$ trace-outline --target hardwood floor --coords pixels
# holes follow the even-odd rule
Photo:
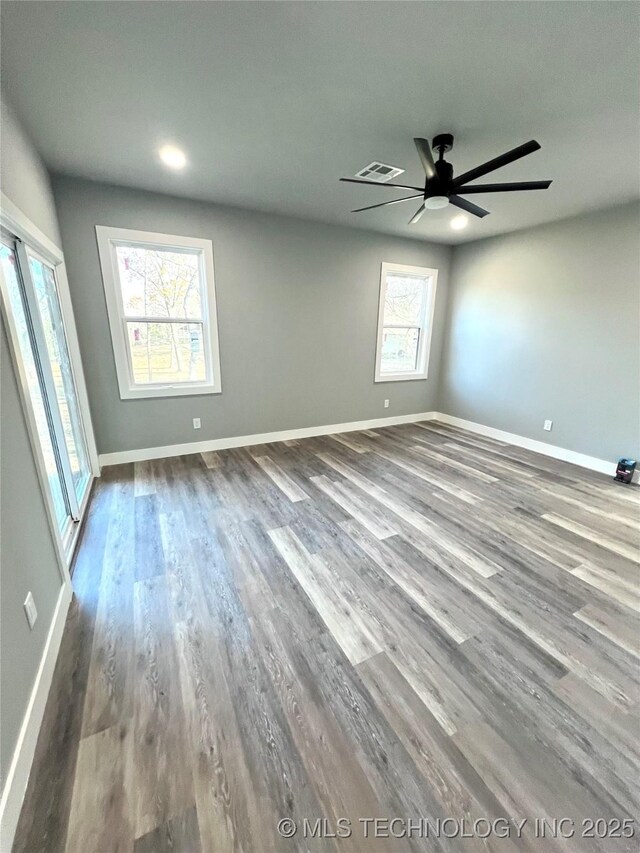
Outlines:
[[[108,468],[97,486],[73,575],[75,592],[14,848],[17,853],[41,851],[155,853],[325,851],[636,851],[639,827],[623,823],[637,815],[640,759],[638,700],[638,578],[640,489],[495,441],[432,422]],[[298,832],[288,840],[276,828],[283,817],[295,820]]]

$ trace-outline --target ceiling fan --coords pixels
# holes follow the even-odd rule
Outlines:
[[[540,144],[533,139],[489,161],[454,178],[452,165],[444,160],[444,154],[452,149],[454,138],[452,134],[441,134],[434,137],[432,146],[424,138],[413,138],[426,176],[424,187],[392,183],[384,184],[377,182],[352,178],[340,178],[344,182],[392,187],[419,191],[417,194],[357,209],[350,212],[358,212],[394,204],[421,197],[423,200],[418,210],[410,220],[408,224],[416,224],[427,210],[442,208],[450,204],[480,218],[487,216],[490,212],[460,196],[477,193],[510,192],[516,191],[548,189],[552,180],[520,182],[480,184],[468,186],[469,182],[525,156],[541,148]],[[431,148],[439,154],[437,161],[433,159]]]

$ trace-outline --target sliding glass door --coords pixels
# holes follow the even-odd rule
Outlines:
[[[51,501],[63,544],[66,548],[73,536],[75,523],[79,520],[91,480],[89,457],[61,307],[54,266],[27,245],[3,232],[0,244],[0,277],[10,333],[22,371],[23,386],[28,394]]]
[[[52,386],[49,393],[56,399],[76,500],[80,505],[91,476],[77,395],[57,290],[54,268],[29,248],[24,246],[22,257],[24,267],[28,262],[33,288],[34,297],[32,311],[38,311],[39,323],[33,324],[36,329],[40,328],[51,371]]]

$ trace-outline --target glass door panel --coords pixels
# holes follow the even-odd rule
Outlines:
[[[52,375],[53,385],[70,466],[77,504],[81,504],[91,477],[90,467],[72,368],[58,296],[54,269],[32,253],[28,251],[28,262],[36,298],[38,311]]]
[[[38,360],[33,337],[33,332],[25,309],[24,296],[19,275],[16,256],[13,247],[2,243],[0,247],[0,262],[13,323],[27,381],[29,394],[33,409],[39,441],[44,459],[46,474],[59,528],[62,534],[71,516],[70,504],[65,488],[61,458],[56,450],[55,436],[52,417],[45,391],[41,367]]]

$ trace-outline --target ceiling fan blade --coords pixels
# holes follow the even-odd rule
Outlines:
[[[414,142],[416,146],[427,179],[434,179],[437,175],[435,164],[433,158],[429,141],[422,138],[414,138]]]
[[[350,212],[359,212],[395,204],[408,200],[414,199],[422,196],[422,194],[417,194],[409,196],[392,200],[377,204],[353,210]]]
[[[531,190],[543,190],[549,187],[552,181],[546,181],[513,182],[509,183],[491,184],[464,186],[457,187],[457,193],[464,195],[472,193],[524,191]]]
[[[481,218],[489,214],[489,212],[467,200],[455,195],[449,195],[449,203],[469,213]]]
[[[421,206],[416,212],[412,218],[410,219],[408,224],[411,225],[417,223],[421,218],[425,212],[427,208],[424,202]]]
[[[504,166],[541,148],[540,144],[536,140],[531,140],[469,171],[454,179],[453,186],[457,188],[466,183]]]
[[[373,186],[392,187],[414,190],[421,192],[423,192],[423,187],[404,185],[393,183],[381,183],[372,181],[347,178],[340,178],[340,182],[346,182],[369,185]]]

